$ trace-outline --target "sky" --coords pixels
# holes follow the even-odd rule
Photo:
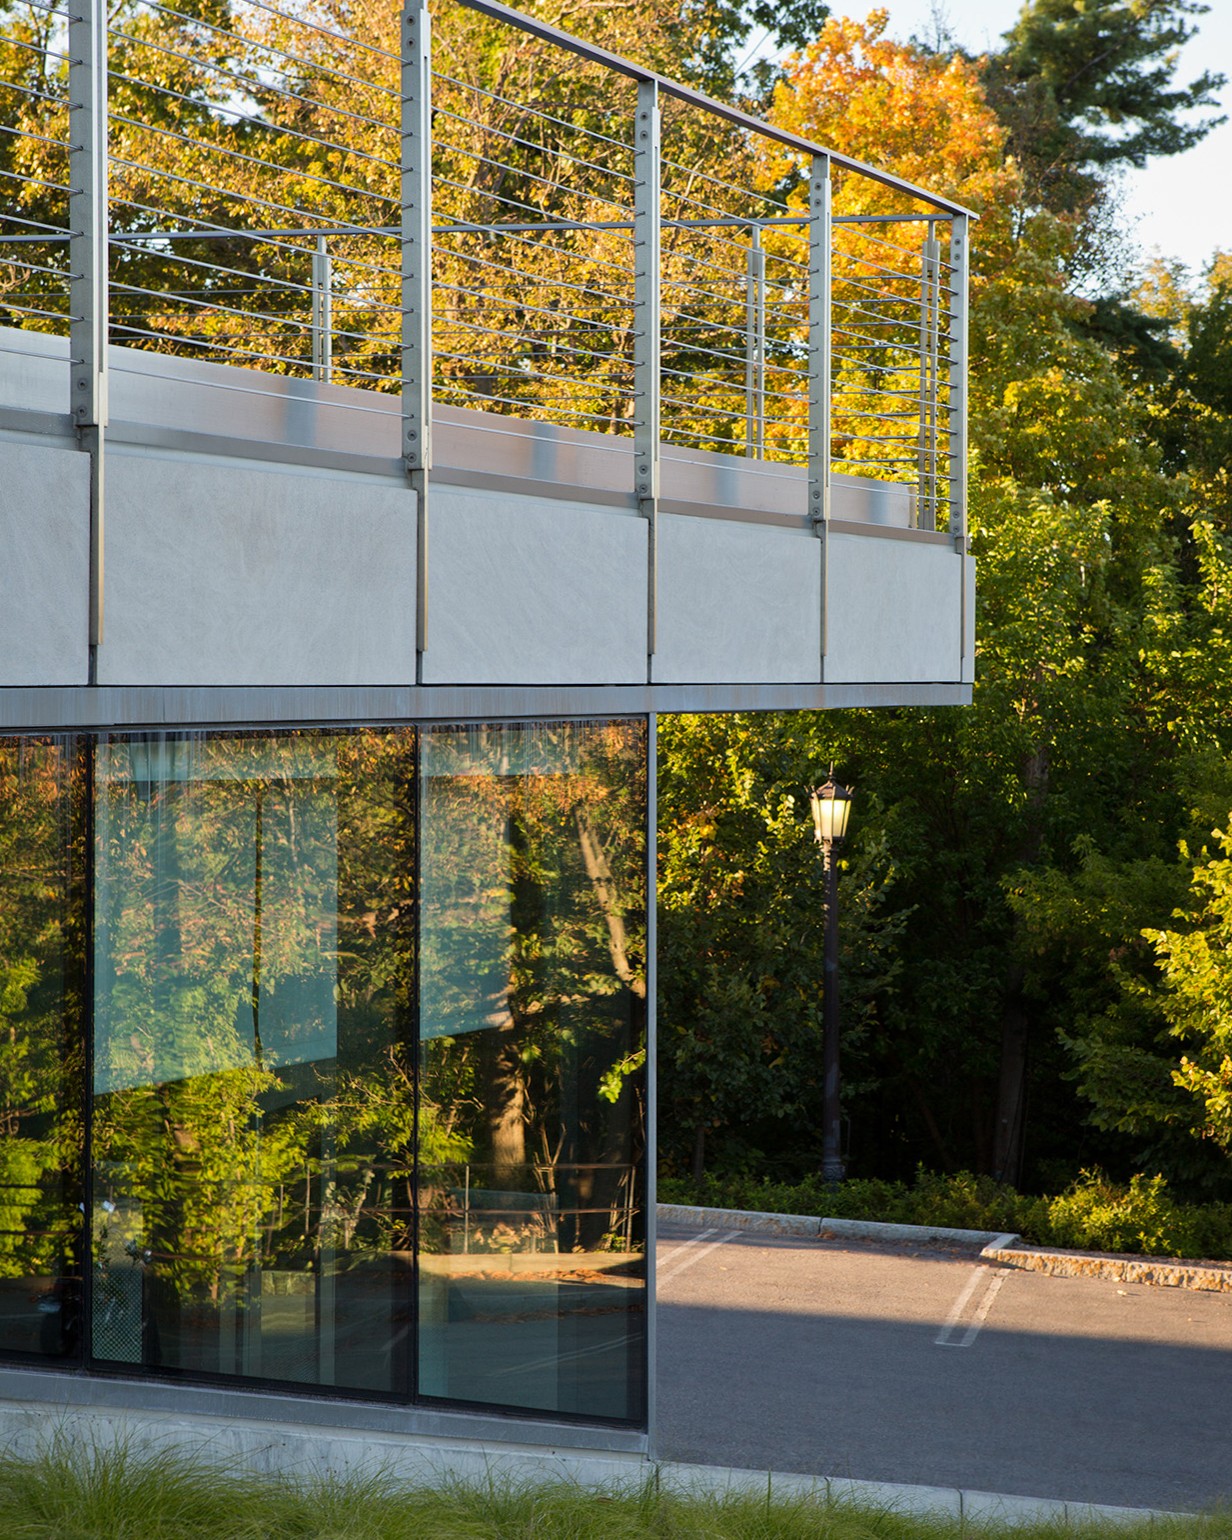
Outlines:
[[[1157,250],[1168,258],[1178,258],[1198,275],[1216,250],[1232,250],[1232,124],[1230,120],[1185,154],[1156,161],[1142,171],[1127,171],[1123,188],[1125,222],[1144,257]],[[1015,20],[1022,0],[831,0],[832,13],[863,17],[878,2],[890,10],[889,34],[905,39],[913,35],[931,36],[933,9],[940,9],[958,43],[976,52],[993,46]],[[1199,31],[1182,52],[1177,79],[1186,85],[1207,69],[1232,76],[1232,0],[1210,0],[1209,14],[1195,19]],[[1222,110],[1232,118],[1232,82],[1223,89]]]

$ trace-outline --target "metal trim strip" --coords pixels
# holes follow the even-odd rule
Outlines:
[[[907,528],[896,526],[831,519],[829,527],[831,533],[881,539],[904,540],[912,543],[938,545],[953,549],[953,539],[948,533],[941,531]]]
[[[64,1372],[60,1369],[0,1364],[0,1399],[25,1405],[53,1405],[63,1410],[78,1407],[157,1414],[219,1417],[332,1429],[346,1429],[458,1440],[479,1439],[497,1444],[536,1445],[643,1455],[647,1445],[646,1433],[636,1427],[554,1420],[545,1415],[518,1416],[445,1410],[388,1401],[348,1399],[345,1392],[336,1397],[298,1395],[290,1390],[281,1393],[244,1385],[208,1386],[184,1380]]]
[[[61,686],[0,688],[0,732],[19,732],[187,727],[254,728],[277,725],[378,722],[484,721],[555,717],[634,716],[680,712],[755,711],[889,706],[924,707],[969,705],[973,687],[953,680],[924,683],[758,684],[671,683],[588,686],[541,685],[272,687],[260,686]]]

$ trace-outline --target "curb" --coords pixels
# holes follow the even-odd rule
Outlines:
[[[48,1405],[0,1398],[0,1449],[19,1458],[36,1456],[58,1440],[70,1440],[87,1451],[119,1447],[149,1455],[175,1450],[218,1467],[297,1479],[331,1474],[346,1478],[395,1471],[414,1484],[453,1482],[482,1487],[496,1481],[522,1486],[563,1482],[604,1493],[661,1490],[691,1497],[753,1495],[768,1500],[809,1501],[848,1506],[878,1515],[898,1514],[994,1526],[1100,1524],[1108,1531],[1187,1516],[1175,1512],[954,1488],[660,1461],[642,1452],[624,1454],[451,1437],[407,1434],[191,1414],[161,1414],[92,1406]]]
[[[907,1515],[935,1520],[957,1520],[961,1529],[970,1523],[1010,1529],[1020,1525],[1046,1525],[1067,1528],[1076,1524],[1102,1526],[1105,1532],[1191,1516],[1173,1511],[984,1492],[978,1490],[872,1481],[664,1462],[654,1466],[657,1486],[689,1496],[755,1494],[768,1500],[816,1500],[885,1515]]]
[[[672,1204],[658,1204],[656,1213],[660,1223],[671,1223],[693,1228],[713,1228],[819,1239],[853,1239],[916,1244],[941,1243],[966,1247],[977,1251],[992,1245],[1005,1246],[1018,1237],[1000,1232],[970,1230],[939,1226],[923,1226],[828,1217],[779,1214]]]
[[[658,1221],[690,1228],[707,1228],[816,1239],[845,1239],[921,1245],[944,1244],[971,1249],[982,1259],[1002,1266],[1066,1277],[1094,1277],[1159,1287],[1178,1287],[1196,1291],[1232,1293],[1232,1266],[1177,1259],[1163,1259],[1090,1252],[1049,1250],[1024,1244],[1016,1234],[942,1227],[710,1208],[672,1204],[657,1205]]]
[[[983,1258],[1010,1267],[1065,1277],[1094,1277],[1143,1285],[1182,1288],[1195,1291],[1232,1293],[1232,1267],[1188,1261],[1070,1251],[1060,1252],[1020,1244],[985,1247],[980,1254]]]

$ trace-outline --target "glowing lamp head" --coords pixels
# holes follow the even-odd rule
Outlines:
[[[851,790],[835,781],[832,770],[830,777],[824,785],[815,789],[811,794],[811,802],[817,841],[824,845],[841,842],[845,838],[853,795]]]

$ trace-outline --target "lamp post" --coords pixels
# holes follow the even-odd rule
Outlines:
[[[844,1168],[841,1153],[839,959],[837,898],[838,854],[846,834],[852,799],[851,791],[834,780],[832,766],[827,783],[811,792],[811,800],[817,842],[822,846],[825,878],[825,928],[823,1026],[823,1132],[822,1177],[827,1184],[836,1185],[843,1180]]]

